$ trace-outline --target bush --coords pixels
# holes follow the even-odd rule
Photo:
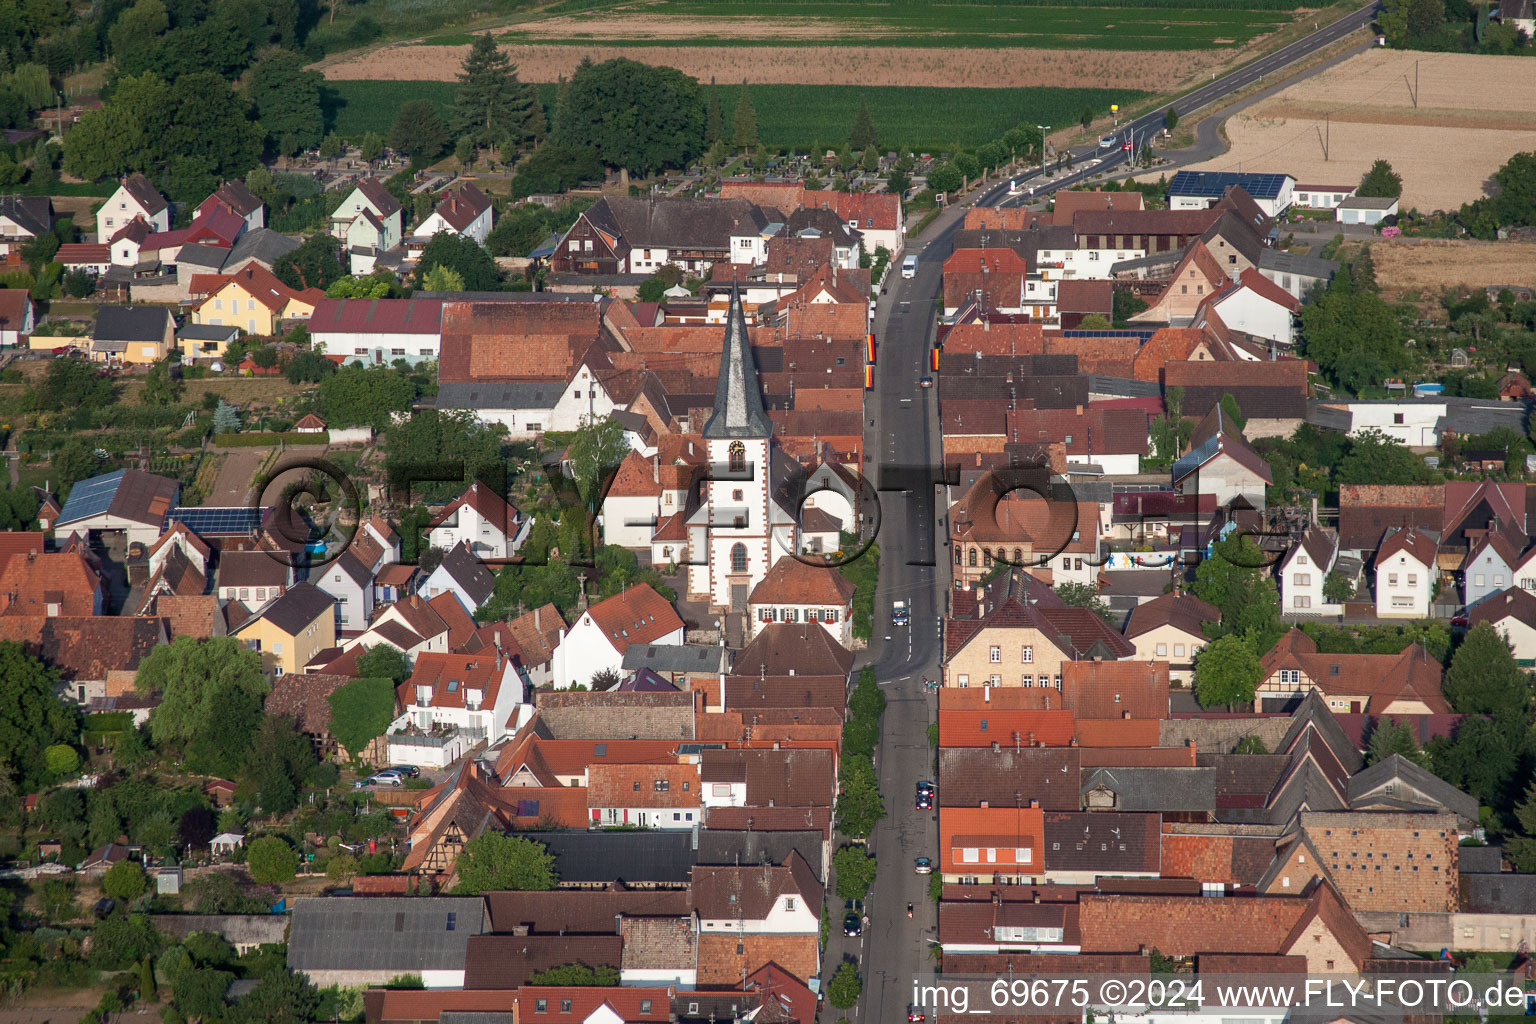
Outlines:
[[[123,860],[112,866],[103,877],[102,888],[106,896],[123,901],[133,901],[148,890],[148,880],[142,867],[137,861]]]
[[[262,884],[272,884],[290,881],[294,878],[299,860],[297,852],[284,840],[276,836],[263,836],[250,843],[247,852],[247,866],[253,880]]]
[[[56,778],[62,778],[73,774],[78,770],[80,761],[78,753],[73,747],[62,744],[56,744],[47,747],[44,752],[45,765],[49,773]]]

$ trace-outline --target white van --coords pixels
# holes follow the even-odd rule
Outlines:
[[[910,254],[904,257],[902,268],[902,278],[907,279],[914,278],[917,271],[918,257],[914,254]]]

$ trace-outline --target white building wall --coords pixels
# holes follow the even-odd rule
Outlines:
[[[659,516],[659,498],[652,496],[609,496],[604,500],[602,508],[602,534],[605,543],[636,549],[650,547],[652,535],[654,531],[653,520]]]
[[[1287,345],[1293,342],[1293,319],[1289,310],[1244,287],[1218,303],[1217,311],[1226,325],[1232,329]]]
[[[1434,402],[1366,402],[1348,404],[1351,420],[1350,436],[1357,436],[1366,430],[1376,430],[1410,447],[1437,447],[1440,439],[1435,424],[1446,416],[1447,404]]]
[[[1376,567],[1376,601],[1378,617],[1417,618],[1428,616],[1433,580],[1433,570],[1405,552],[1399,552],[1390,556],[1385,564],[1378,563]]]
[[[390,363],[397,359],[404,359],[413,366],[425,362],[438,360],[440,351],[440,333],[383,333],[322,330],[312,331],[312,341],[318,345],[324,345],[324,353],[343,357],[349,362],[354,358],[362,360],[365,364]]]
[[[1464,602],[1469,607],[1516,584],[1512,577],[1512,571],[1491,547],[1482,550],[1475,559],[1463,566]]]

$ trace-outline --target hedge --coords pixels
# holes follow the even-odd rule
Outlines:
[[[313,433],[292,431],[288,432],[223,433],[215,435],[214,444],[218,447],[270,447],[282,443],[293,445],[327,445],[329,441],[327,432]]]

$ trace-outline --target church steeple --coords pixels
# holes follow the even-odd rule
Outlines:
[[[713,412],[703,429],[704,439],[766,439],[772,435],[772,425],[763,407],[760,387],[742,307],[738,285],[733,283],[726,331],[724,337]]]

